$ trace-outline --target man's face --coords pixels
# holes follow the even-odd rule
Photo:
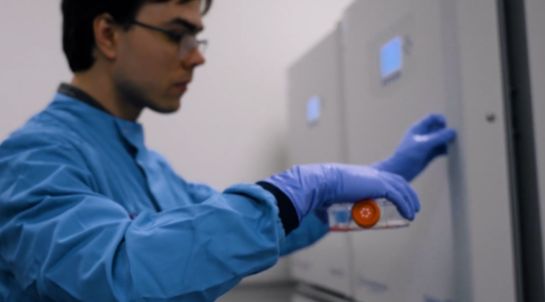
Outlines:
[[[159,112],[167,113],[174,112],[179,109],[182,96],[187,89],[196,67],[202,65],[205,61],[203,56],[196,47],[181,54],[180,44],[161,32],[133,24],[130,29],[121,35],[116,58],[112,68],[114,84],[119,98],[138,107],[146,107]],[[160,3],[145,3],[134,20],[138,22],[178,33],[193,35],[203,29],[201,10],[201,0],[194,0],[187,2],[171,1]]]

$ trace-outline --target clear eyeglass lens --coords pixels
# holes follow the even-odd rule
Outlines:
[[[182,40],[180,44],[180,56],[184,56],[193,50],[196,49],[202,54],[206,51],[207,45],[208,44],[206,40],[197,40],[196,36],[186,35]]]

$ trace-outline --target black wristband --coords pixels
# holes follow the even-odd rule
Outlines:
[[[284,227],[286,236],[299,226],[299,219],[295,208],[292,202],[288,196],[283,192],[275,186],[267,182],[261,181],[255,183],[271,193],[276,198],[279,211],[279,215]]]

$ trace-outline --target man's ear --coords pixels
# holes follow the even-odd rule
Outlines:
[[[112,18],[110,14],[105,13],[96,17],[93,22],[93,30],[95,39],[96,47],[96,51],[108,60],[114,60],[117,56],[117,50],[119,35],[120,26],[116,25]]]

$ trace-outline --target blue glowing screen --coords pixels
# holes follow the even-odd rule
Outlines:
[[[319,97],[317,96],[312,96],[307,102],[306,114],[307,116],[307,122],[310,124],[315,124],[320,119],[321,113],[321,101]]]
[[[403,39],[398,36],[389,41],[381,47],[381,76],[383,80],[388,80],[400,73],[403,67]]]

